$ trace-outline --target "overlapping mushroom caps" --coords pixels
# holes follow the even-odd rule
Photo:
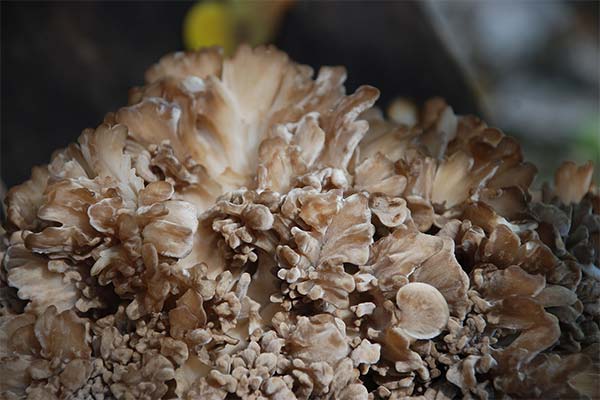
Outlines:
[[[49,165],[33,168],[31,180],[12,189],[7,196],[6,231],[2,238],[0,388],[2,398],[49,398],[326,399],[418,398],[422,399],[598,397],[600,261],[600,198],[592,183],[593,166],[562,165],[553,184],[538,193],[530,190],[536,168],[524,161],[517,141],[471,116],[458,116],[440,98],[426,102],[421,115],[386,118],[373,106],[379,91],[366,85],[349,95],[344,92],[345,69],[324,67],[313,80],[311,68],[294,63],[283,53],[271,47],[242,47],[228,60],[216,49],[168,55],[146,73],[147,85],[131,90],[129,105],[107,116],[99,128],[85,130],[77,143],[55,153]]]

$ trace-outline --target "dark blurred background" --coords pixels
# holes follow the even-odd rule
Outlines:
[[[233,1],[225,2],[161,2],[1,3],[1,178],[7,188],[28,178],[31,166],[48,162],[52,152],[76,139],[83,128],[96,126],[106,113],[126,104],[128,88],[143,83],[143,71],[167,52],[209,44],[222,44],[230,52],[238,42],[274,43],[298,61],[317,68],[322,65],[345,65],[348,70],[348,90],[352,91],[360,84],[371,84],[383,91],[379,104],[383,109],[397,96],[419,103],[432,96],[444,96],[458,113],[475,113],[524,142],[526,155],[540,166],[541,178],[548,178],[563,159],[598,160],[600,149],[599,29],[599,2],[526,1],[516,2],[300,2],[296,1],[256,2]]]

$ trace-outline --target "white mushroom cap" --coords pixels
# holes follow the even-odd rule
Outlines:
[[[399,326],[406,334],[415,339],[429,339],[438,335],[446,325],[449,318],[449,309],[446,301],[440,292],[434,287],[426,283],[412,282],[400,288],[396,295],[396,304],[399,310]]]

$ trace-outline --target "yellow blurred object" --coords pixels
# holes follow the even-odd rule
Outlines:
[[[187,49],[194,50],[203,47],[218,45],[222,47],[226,53],[231,53],[235,47],[234,30],[234,16],[229,4],[221,2],[200,2],[191,7],[184,19],[183,26],[183,36],[184,44]]]
[[[187,49],[192,50],[207,46],[218,45],[224,48],[225,54],[231,54],[238,44],[245,43],[256,45],[272,41],[281,20],[286,10],[293,4],[294,0],[268,1],[256,1],[232,0],[219,2],[209,1],[201,1],[192,6],[185,17],[183,25],[183,34],[184,44]]]

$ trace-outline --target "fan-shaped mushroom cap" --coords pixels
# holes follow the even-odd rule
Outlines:
[[[329,361],[334,362],[343,358],[349,353],[349,347],[346,339],[344,323],[340,320],[326,314],[321,314],[310,317],[300,317],[294,330],[288,340],[288,344],[292,353],[297,357],[309,362]]]
[[[578,167],[574,162],[564,162],[556,172],[554,179],[557,193],[561,201],[565,204],[577,203],[581,201],[585,194],[590,190],[594,169],[594,165],[590,162]]]
[[[425,283],[413,282],[401,287],[396,294],[396,305],[399,311],[399,321],[398,326],[410,336],[416,339],[429,339],[439,335],[448,322],[449,314],[448,304],[440,292],[434,287]]]

